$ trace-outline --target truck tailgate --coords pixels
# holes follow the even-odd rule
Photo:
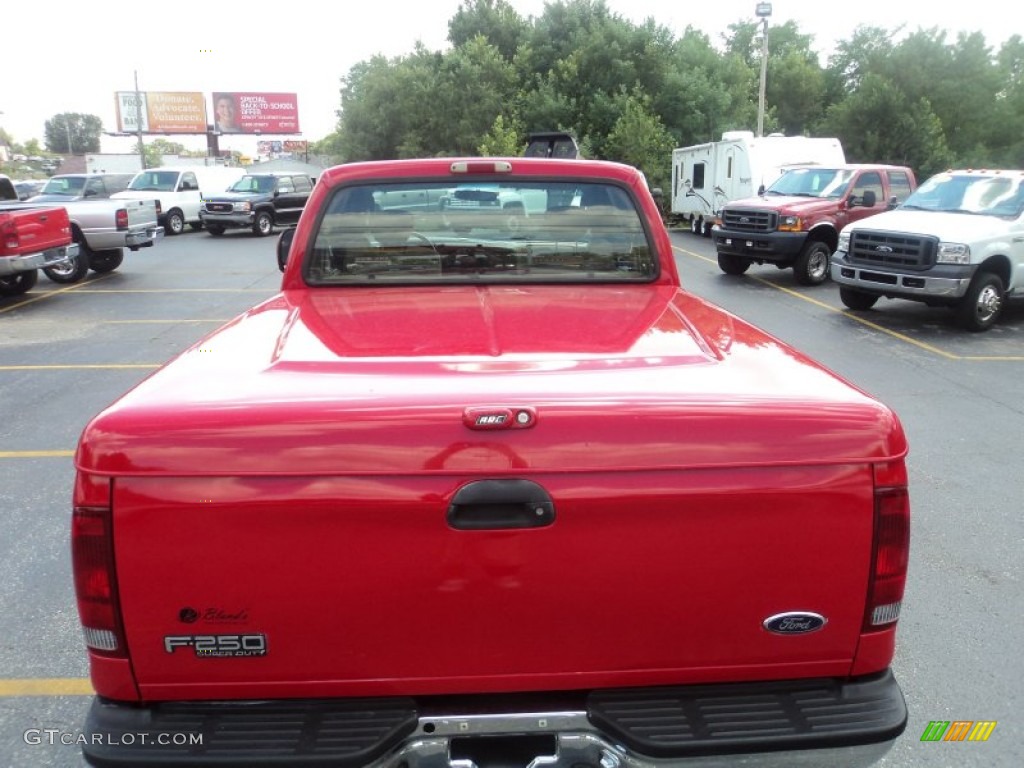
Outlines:
[[[70,242],[70,230],[67,212],[60,207],[26,205],[23,207],[16,205],[5,206],[3,213],[3,237],[0,243],[0,255],[13,255],[35,253],[66,245]]]
[[[861,626],[871,554],[872,483],[869,465],[518,474],[540,485],[553,499],[553,519],[539,527],[456,529],[447,516],[456,490],[480,476],[460,475],[144,478],[118,478],[114,490],[116,564],[131,660],[144,699],[266,696],[370,695],[534,690],[848,674]],[[765,619],[790,611],[814,612],[828,620],[821,631],[783,637],[765,630]]]
[[[118,202],[127,209],[128,217],[128,229],[133,230],[157,226],[157,221],[156,200],[149,199],[145,200],[141,199],[123,199]]]

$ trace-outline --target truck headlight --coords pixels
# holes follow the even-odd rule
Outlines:
[[[789,215],[779,217],[778,231],[802,231],[802,223],[799,216]]]
[[[850,234],[846,232],[841,232],[838,238],[838,242],[836,250],[838,252],[848,252],[851,238]]]
[[[965,244],[940,242],[938,246],[936,263],[941,264],[947,264],[966,265],[970,263],[970,250],[969,246]]]
[[[234,211],[247,212],[251,211],[252,206],[250,202],[242,202],[234,204]]]

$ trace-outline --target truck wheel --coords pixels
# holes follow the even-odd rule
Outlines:
[[[988,272],[980,272],[975,276],[965,295],[957,305],[955,310],[961,325],[968,331],[977,332],[988,330],[996,322],[1002,311],[1005,288],[1002,280],[998,275]]]
[[[90,266],[93,271],[97,273],[108,273],[118,268],[123,262],[123,249],[117,248],[98,251],[93,252],[90,262]]]
[[[215,236],[221,236],[225,232],[225,228],[220,225],[207,225],[206,228],[210,235]]]
[[[93,253],[80,233],[76,231],[73,238],[79,247],[78,254],[63,264],[44,268],[43,271],[51,281],[62,284],[67,284],[79,282],[87,275],[90,268]]]
[[[32,289],[36,284],[38,280],[38,270],[32,269],[8,276],[4,277],[0,277],[0,296],[15,296],[23,294]]]
[[[810,241],[804,247],[793,267],[796,280],[800,285],[818,285],[824,282],[829,276],[830,260],[831,252],[827,244],[821,241]]]
[[[845,287],[840,287],[840,298],[843,304],[847,307],[854,310],[867,310],[873,307],[876,303],[879,297],[875,295],[859,291]]]
[[[176,208],[168,211],[165,221],[165,231],[167,235],[172,236],[181,234],[185,227],[185,221],[182,212]]]
[[[745,273],[751,265],[751,261],[747,259],[730,254],[719,253],[717,257],[719,267],[725,274],[734,275],[741,275]]]
[[[691,234],[697,236],[701,236],[703,227],[699,219],[694,215],[690,220],[690,228]]]
[[[253,231],[258,237],[266,236],[272,233],[273,227],[273,219],[269,213],[264,212],[257,215],[253,225]]]

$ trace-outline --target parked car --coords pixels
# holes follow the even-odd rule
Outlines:
[[[19,200],[25,201],[39,194],[45,185],[47,180],[26,180],[22,181],[15,181],[13,184]]]
[[[215,166],[168,166],[140,171],[134,177],[126,190],[111,195],[115,199],[148,199],[157,201],[159,220],[167,235],[177,235],[184,231],[186,224],[195,229],[202,229],[202,223],[199,214],[204,197],[222,192],[246,173],[242,168]]]
[[[242,766],[651,768],[690,765],[866,765],[882,756],[907,725],[907,706],[891,669],[908,563],[910,512],[904,431],[891,409],[787,345],[682,288],[669,235],[641,171],[616,162],[515,157],[422,159],[351,163],[324,171],[297,226],[280,235],[287,257],[280,291],[206,336],[89,421],[78,444],[70,538],[78,605],[95,693],[78,743],[95,766]],[[461,185],[489,190],[488,205],[514,195],[549,198],[550,205],[518,220],[466,211],[467,233],[449,226],[450,210],[421,205]]]
[[[849,308],[861,311],[871,309],[880,298],[911,300],[952,309],[962,327],[973,332],[986,331],[997,322],[1007,301],[1024,297],[1024,172],[1017,170],[960,170],[945,171],[932,177],[897,209],[844,228],[831,267],[833,280],[840,285],[840,299]]]
[[[251,173],[239,179],[224,192],[209,195],[204,197],[199,216],[204,227],[212,236],[221,236],[228,228],[248,228],[259,237],[271,234],[275,226],[290,226],[298,222],[313,187],[311,179],[305,174],[281,172]]]
[[[64,202],[89,198],[104,199],[127,188],[135,174],[99,173],[87,174],[62,174],[51,177],[33,200],[35,202]]]
[[[769,263],[781,269],[792,268],[796,282],[803,285],[819,285],[829,277],[829,260],[837,245],[840,231],[849,224],[881,213],[905,200],[916,187],[916,178],[910,167],[864,164],[792,167],[756,197],[733,201],[722,208],[720,222],[711,227],[720,269],[729,275],[742,275],[753,264]]]

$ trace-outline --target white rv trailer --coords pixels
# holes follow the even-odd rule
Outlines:
[[[789,137],[775,134],[756,139],[751,131],[723,132],[722,140],[672,150],[672,190],[670,214],[673,219],[688,223],[693,233],[708,235],[722,207],[728,202],[757,194],[760,187],[769,185],[779,177],[786,168],[803,165],[845,164],[845,155],[838,138],[811,138],[799,136]]]

